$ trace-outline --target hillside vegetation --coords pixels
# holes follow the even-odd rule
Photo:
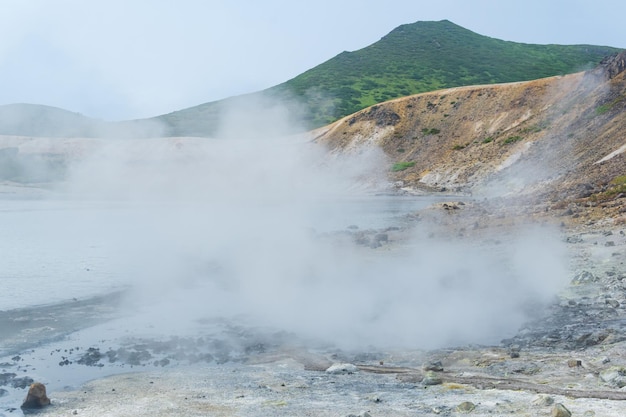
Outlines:
[[[537,45],[508,42],[480,35],[444,20],[437,22],[419,22],[400,26],[374,44],[355,52],[344,52],[289,81],[259,93],[232,99],[228,101],[252,99],[261,95],[293,104],[293,119],[310,128],[319,127],[374,104],[400,97],[449,87],[529,80],[581,71],[593,67],[606,56],[618,51],[614,48],[586,45]],[[171,135],[188,135],[211,136],[219,123],[221,102],[211,102],[158,117],[167,126]]]

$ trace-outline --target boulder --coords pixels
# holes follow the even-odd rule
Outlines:
[[[543,394],[538,396],[534,399],[532,403],[533,405],[541,407],[545,407],[550,406],[554,404],[554,398],[548,395]]]
[[[50,400],[46,394],[46,389],[43,383],[35,382],[30,385],[28,393],[21,407],[23,409],[37,409],[41,408],[50,404]]]
[[[615,388],[623,388],[626,384],[626,368],[619,366],[614,366],[600,372],[599,376],[602,381]]]
[[[455,407],[455,411],[462,413],[469,413],[473,411],[476,407],[474,403],[467,401],[461,403]]]
[[[571,417],[571,413],[563,404],[559,403],[557,403],[553,408],[551,414],[552,417]]]
[[[424,371],[443,372],[444,369],[441,361],[431,361],[433,362],[428,362],[424,364],[422,368]]]
[[[443,382],[442,378],[436,373],[432,371],[429,371],[425,373],[423,378],[421,382],[424,386],[438,385],[442,384]]]

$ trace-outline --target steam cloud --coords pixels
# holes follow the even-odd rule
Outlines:
[[[452,344],[495,342],[514,331],[526,319],[528,306],[549,301],[566,277],[560,243],[546,230],[529,230],[497,248],[428,237],[434,226],[424,225],[416,230],[411,243],[392,250],[362,248],[344,240],[324,237],[318,232],[329,226],[335,216],[345,216],[344,207],[335,203],[369,192],[384,183],[385,158],[374,149],[349,157],[330,157],[305,137],[277,137],[275,126],[285,123],[284,112],[277,106],[258,107],[254,118],[264,122],[247,124],[240,111],[232,114],[222,131],[223,139],[176,138],[152,140],[111,140],[97,142],[72,168],[64,189],[75,198],[106,202],[112,214],[106,220],[95,218],[110,239],[111,259],[133,287],[130,306],[156,306],[156,322],[176,322],[181,327],[205,317],[237,317],[253,325],[262,325],[349,347],[380,346],[432,348]]]

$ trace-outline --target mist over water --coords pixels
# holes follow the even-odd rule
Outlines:
[[[92,141],[71,164],[61,191],[72,201],[86,201],[102,210],[84,211],[81,221],[91,221],[88,232],[99,235],[108,249],[107,259],[120,281],[131,286],[124,308],[150,314],[150,332],[166,336],[174,329],[193,329],[197,320],[224,317],[249,325],[288,331],[307,338],[351,348],[377,347],[406,347],[429,348],[470,343],[494,343],[518,330],[532,308],[551,300],[566,278],[565,255],[557,233],[544,227],[506,236],[505,243],[495,246],[451,238],[432,224],[419,224],[407,244],[370,249],[325,232],[344,229],[354,223],[363,228],[380,226],[360,223],[363,206],[389,198],[371,196],[386,187],[387,160],[379,149],[363,149],[348,156],[329,155],[305,136],[282,137],[274,127],[286,124],[281,111],[271,107],[269,113],[259,109],[254,119],[264,122],[249,124],[235,113],[222,128],[223,138],[211,139],[186,138]]]

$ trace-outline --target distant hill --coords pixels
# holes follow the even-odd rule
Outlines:
[[[164,136],[165,129],[158,121],[146,119],[116,122],[111,122],[90,118],[81,114],[50,106],[34,104],[21,104],[0,105],[0,135],[8,135],[38,137],[57,137],[72,138],[83,137],[87,138],[94,137],[153,137]]]
[[[418,22],[400,26],[374,44],[354,52],[345,52],[286,82],[261,92],[227,100],[253,99],[261,95],[301,104],[292,116],[301,119],[310,128],[319,127],[374,104],[398,97],[450,87],[530,80],[582,71],[593,67],[605,57],[619,51],[615,48],[587,45],[538,45],[509,42],[480,35],[446,20],[436,22]],[[212,135],[219,121],[222,101],[203,104],[158,117],[169,128],[170,135]]]
[[[46,106],[20,105],[0,106],[0,134],[31,136],[97,137],[114,136],[144,137],[157,136],[213,136],[219,134],[227,109],[240,109],[234,119],[255,117],[256,124],[272,119],[264,114],[273,112],[272,102],[279,101],[287,104],[289,110],[285,116],[295,122],[275,127],[277,133],[294,126],[304,129],[319,127],[374,104],[400,97],[449,87],[531,80],[557,75],[578,72],[593,67],[605,57],[617,52],[617,48],[587,45],[534,45],[504,41],[480,35],[444,20],[437,22],[419,22],[400,26],[374,44],[355,52],[344,52],[284,83],[260,92],[202,104],[149,119],[111,123],[88,118],[82,115]],[[250,134],[243,129],[236,134]]]
[[[87,137],[91,136],[93,129],[97,127],[99,123],[97,120],[89,118],[78,113],[74,113],[66,110],[54,107],[34,104],[11,104],[0,106],[0,122],[1,134],[8,135],[28,136],[67,137]]]

